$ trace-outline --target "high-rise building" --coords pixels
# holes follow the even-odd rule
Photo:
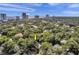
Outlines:
[[[39,17],[39,15],[35,15],[35,19],[38,19]]]
[[[47,14],[44,19],[46,20],[50,20],[51,19],[49,15],[50,14]]]
[[[6,20],[6,14],[2,14],[4,13],[0,14],[0,20]]]
[[[30,18],[29,17],[29,15],[26,15],[26,19]]]
[[[18,16],[16,16],[16,20],[20,20],[20,17]]]
[[[47,14],[46,17],[47,18],[51,17]]]
[[[26,19],[26,13],[23,12],[22,15],[22,19]]]

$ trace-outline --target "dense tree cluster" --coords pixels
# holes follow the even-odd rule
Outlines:
[[[38,54],[43,55],[74,55],[72,54],[77,55],[79,54],[79,26],[72,26],[59,23],[51,21],[39,20],[25,20],[23,21],[9,21],[5,23],[0,24],[0,54],[3,55],[16,55],[14,54],[19,55],[40,55]],[[36,39],[34,39],[34,37],[36,34]]]

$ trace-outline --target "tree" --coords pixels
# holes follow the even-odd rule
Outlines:
[[[39,50],[39,54],[44,55],[49,55],[53,54],[52,51],[53,53],[52,45],[51,44],[47,42],[43,42],[41,45],[40,49]]]

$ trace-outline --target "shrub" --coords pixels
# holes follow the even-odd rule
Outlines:
[[[43,42],[39,50],[39,54],[46,55],[50,54],[49,55],[53,54],[52,51],[53,53],[52,46],[51,44],[47,42]]]
[[[0,36],[0,45],[1,45],[8,41],[9,39],[11,39],[6,36]]]

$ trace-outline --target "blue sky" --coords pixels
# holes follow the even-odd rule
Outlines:
[[[42,16],[46,16],[44,15],[49,14],[51,16],[79,16],[79,4],[77,3],[0,3],[0,13],[5,13],[9,16],[21,16],[22,11],[23,12],[26,12],[28,15],[33,16],[37,15]]]

